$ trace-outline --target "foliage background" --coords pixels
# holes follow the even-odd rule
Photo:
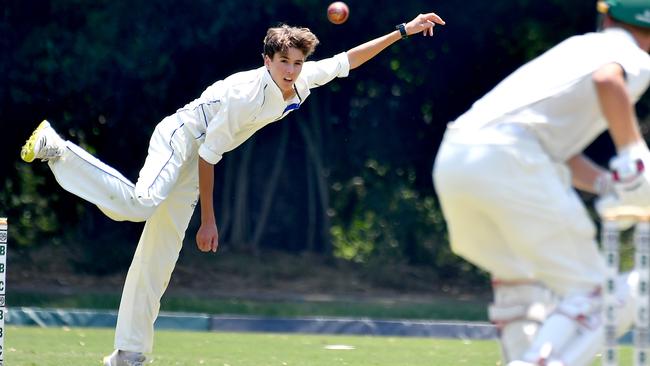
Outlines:
[[[39,120],[49,119],[59,132],[135,180],[146,153],[147,141],[156,123],[199,95],[208,85],[235,72],[262,66],[261,48],[266,29],[281,22],[310,27],[322,41],[313,59],[328,57],[393,30],[395,24],[407,21],[420,12],[436,11],[448,24],[437,28],[435,38],[416,37],[397,43],[344,79],[339,79],[316,90],[302,109],[262,131],[216,166],[217,181],[215,197],[222,248],[258,255],[267,249],[296,253],[315,253],[329,259],[355,262],[378,274],[398,265],[435,267],[435,280],[474,279],[485,281],[485,275],[449,252],[444,223],[431,181],[431,165],[446,125],[515,68],[570,35],[594,30],[596,23],[594,0],[503,0],[429,1],[347,0],[352,15],[347,23],[336,27],[325,20],[326,0],[270,0],[266,1],[206,0],[123,1],[119,0],[5,0],[0,5],[0,121],[3,141],[0,147],[0,213],[10,218],[14,250],[27,253],[43,245],[62,246],[75,253],[69,263],[81,273],[106,274],[122,270],[129,264],[142,224],[111,222],[92,206],[60,189],[44,164],[23,164],[18,150]],[[613,151],[605,137],[588,152],[600,163]],[[186,235],[186,245],[193,250],[196,214]]]

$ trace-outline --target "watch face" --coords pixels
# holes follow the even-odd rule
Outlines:
[[[407,38],[408,36],[408,35],[405,29],[405,25],[403,22],[402,24],[398,24],[396,27],[399,31],[402,38]]]

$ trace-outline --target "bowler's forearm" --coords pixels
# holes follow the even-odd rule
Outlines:
[[[386,48],[397,41],[402,38],[401,32],[405,32],[407,36],[419,33],[432,36],[433,34],[433,27],[437,24],[443,25],[446,23],[436,13],[427,13],[425,14],[420,14],[408,23],[404,23],[399,29],[350,49],[347,53],[350,66],[350,69],[354,69],[374,57]]]
[[[201,223],[216,223],[213,205],[214,173],[214,166],[206,161],[199,157],[198,169],[199,177],[199,190],[201,214]]]
[[[386,48],[401,38],[399,31],[396,30],[390,33],[372,40],[350,49],[347,53],[350,65],[350,69],[354,69],[374,57]]]

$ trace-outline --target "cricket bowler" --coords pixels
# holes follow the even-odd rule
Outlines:
[[[218,246],[218,233],[213,205],[214,167],[225,153],[234,149],[266,125],[280,120],[303,104],[313,88],[324,85],[337,77],[346,77],[350,70],[358,67],[398,40],[417,33],[432,36],[435,24],[443,25],[444,21],[435,12],[419,15],[409,22],[398,25],[392,32],[329,58],[318,61],[306,61],[320,41],[309,29],[284,25],[268,29],[263,48],[263,66],[253,70],[236,73],[211,85],[196,99],[162,120],[156,127],[151,138],[147,156],[138,178],[134,183],[75,144],[60,137],[47,121],[42,122],[23,146],[21,156],[24,161],[31,162],[37,159],[47,162],[56,179],[64,189],[94,204],[111,219],[146,222],[123,288],[115,335],[115,351],[104,359],[104,366],[142,366],[153,349],[154,322],[159,312],[160,300],[166,288],[182,247],[183,238],[198,198],[201,206],[201,224],[196,236],[197,247],[203,252],[216,251]]]

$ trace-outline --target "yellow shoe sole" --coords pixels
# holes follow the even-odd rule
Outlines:
[[[43,129],[49,127],[50,125],[48,121],[44,120],[38,126],[33,132],[21,149],[21,157],[23,161],[30,163],[34,161],[36,157],[35,149],[35,145],[37,138],[38,133]]]

